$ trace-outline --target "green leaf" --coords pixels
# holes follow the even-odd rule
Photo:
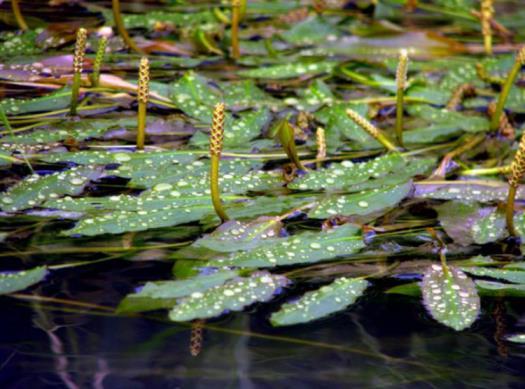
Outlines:
[[[474,282],[469,278],[460,270],[454,267],[450,266],[444,269],[441,265],[433,264],[426,271],[421,285],[423,300],[425,306],[433,318],[439,322],[458,331],[462,330],[471,326],[478,316],[480,309],[480,301]]]
[[[5,111],[7,115],[17,115],[38,112],[43,112],[57,110],[65,108],[69,106],[71,99],[71,89],[68,87],[64,87],[47,95],[40,97],[25,99],[17,99],[11,98],[3,99],[0,104]]]
[[[338,31],[334,26],[315,14],[300,22],[293,24],[291,28],[281,34],[284,40],[290,43],[298,45],[311,45],[319,43],[324,43],[328,39],[336,40],[338,36]]]
[[[516,334],[507,337],[506,340],[514,343],[525,344],[525,334]]]
[[[225,124],[224,141],[224,149],[237,148],[242,148],[251,147],[248,142],[261,135],[262,130],[271,119],[270,111],[266,108],[244,114],[239,119],[233,120],[227,120]]]
[[[456,128],[465,132],[472,133],[488,131],[489,129],[489,120],[480,116],[466,115],[460,112],[436,108],[429,105],[421,104],[409,106],[408,111],[410,115],[424,119],[434,126],[449,128]]]
[[[206,266],[230,266],[256,268],[293,265],[303,263],[312,263],[351,255],[356,253],[365,246],[361,236],[356,234],[360,231],[356,226],[348,224],[337,228],[319,232],[305,232],[283,238],[278,238],[265,241],[258,247],[249,251],[238,252],[226,258],[221,258],[208,262]]]
[[[11,187],[5,193],[3,191],[0,206],[4,211],[13,212],[38,206],[46,200],[57,198],[64,195],[77,195],[83,192],[84,188],[90,181],[98,179],[102,174],[102,170],[95,167],[87,166],[73,168],[69,170],[44,176],[34,174],[28,177]]]
[[[322,61],[320,62],[303,62],[289,63],[247,70],[242,70],[238,72],[239,75],[244,77],[251,78],[274,79],[283,79],[294,78],[304,76],[313,76],[325,73],[329,73],[337,66],[337,62],[327,61]]]
[[[481,280],[476,280],[476,285],[481,295],[487,296],[500,297],[525,297],[525,284],[506,284],[498,282]]]
[[[380,189],[375,189],[347,195],[330,195],[321,199],[316,207],[308,213],[308,217],[322,219],[331,217],[335,215],[367,215],[393,207],[407,197],[412,189],[412,183],[409,182],[404,184]]]
[[[203,292],[183,299],[171,310],[169,316],[172,321],[190,321],[196,319],[202,319],[216,317],[228,311],[240,311],[245,307],[257,302],[264,302],[270,300],[279,289],[289,284],[290,281],[285,277],[280,275],[274,275],[267,272],[257,272],[248,277],[241,277],[228,281],[223,285],[214,287]]]
[[[23,290],[43,280],[47,273],[47,270],[45,266],[41,266],[28,270],[13,272],[8,272],[0,273],[0,295],[7,294]]]
[[[525,271],[515,270],[500,269],[496,268],[480,267],[463,267],[462,270],[472,275],[482,277],[488,277],[503,280],[514,283],[521,284],[525,284]]]
[[[278,106],[281,102],[259,88],[253,80],[243,80],[227,83],[221,83],[220,86],[224,94],[224,102],[228,108],[232,110],[247,109],[265,109],[270,106]],[[226,125],[226,130],[229,128]]]
[[[215,24],[219,22],[211,10],[202,11],[182,12],[179,13],[162,11],[148,11],[147,13],[139,14],[129,14],[123,15],[123,20],[126,27],[130,29],[133,28],[146,28],[149,30],[153,30],[156,24],[159,23],[171,25],[174,27],[182,27],[187,28],[190,26],[198,26],[208,24]]]
[[[139,312],[153,310],[163,308],[170,308],[176,305],[177,299],[195,294],[199,294],[209,289],[223,284],[228,280],[239,275],[234,271],[227,270],[205,275],[200,275],[188,279],[151,282],[146,283],[142,289],[136,293],[130,294],[123,299],[117,308],[117,312]]]
[[[437,199],[444,200],[458,200],[466,202],[476,201],[482,203],[501,201],[506,201],[508,190],[508,183],[494,180],[481,180],[463,181],[459,180],[449,181],[432,181],[428,180],[415,183],[415,190],[414,197]],[[525,199],[525,188],[522,184],[518,190],[516,199],[519,200]]]
[[[28,30],[21,33],[17,31],[11,32],[5,32],[0,33],[0,58],[7,60],[9,60],[17,56],[27,56],[40,53],[44,50],[36,45],[37,37],[42,32],[41,28],[36,30]]]
[[[291,303],[284,304],[278,312],[273,313],[270,320],[273,326],[282,326],[308,322],[321,318],[344,309],[355,302],[364,292],[368,285],[367,280],[342,277],[329,284],[322,287],[318,290],[307,292],[296,301]]]

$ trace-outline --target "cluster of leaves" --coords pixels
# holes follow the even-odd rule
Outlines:
[[[522,262],[509,263],[478,257],[455,264],[440,264],[424,226],[440,230],[449,245],[476,251],[507,237],[499,205],[508,192],[504,176],[496,173],[485,179],[472,179],[465,171],[509,164],[513,141],[521,129],[506,137],[490,133],[486,107],[497,96],[498,86],[493,80],[505,75],[513,61],[512,53],[486,59],[466,54],[459,58],[436,59],[441,50],[456,49],[460,42],[421,37],[422,45],[413,50],[405,102],[405,153],[384,152],[379,143],[345,114],[348,107],[370,119],[387,133],[392,133],[395,98],[395,58],[401,45],[410,46],[414,36],[401,34],[393,49],[374,49],[374,39],[363,34],[355,44],[348,44],[362,22],[339,9],[321,15],[292,2],[249,2],[241,36],[241,57],[235,64],[219,55],[228,52],[229,28],[220,15],[229,17],[229,9],[183,13],[176,8],[123,18],[130,29],[147,29],[141,47],[150,53],[153,75],[147,128],[149,144],[145,151],[132,151],[128,144],[134,135],[135,119],[130,105],[136,89],[132,74],[124,80],[116,72],[123,67],[138,68],[136,55],[112,52],[99,89],[83,88],[85,103],[79,107],[80,120],[60,116],[69,103],[70,93],[61,62],[47,61],[49,69],[36,66],[47,58],[42,48],[30,47],[19,52],[7,50],[20,40],[30,45],[32,34],[2,36],[5,48],[0,57],[10,59],[0,76],[27,88],[38,82],[42,88],[56,89],[57,82],[64,87],[39,97],[4,99],[0,106],[7,114],[14,133],[4,124],[0,147],[0,166],[9,176],[0,195],[1,216],[15,220],[29,214],[72,221],[60,234],[74,239],[83,236],[100,236],[192,225],[200,227],[187,246],[173,253],[175,279],[150,282],[121,301],[120,313],[169,308],[169,317],[176,322],[210,318],[268,300],[296,285],[310,290],[286,302],[270,318],[272,325],[283,326],[311,321],[348,308],[381,278],[399,276],[395,269],[363,272],[359,264],[379,262],[378,258],[394,261],[415,251],[436,261],[430,265],[422,261],[414,273],[422,282],[394,287],[389,293],[420,294],[432,318],[458,331],[470,327],[480,312],[479,296],[525,296],[525,268]],[[221,225],[212,205],[209,186],[208,132],[215,104],[222,101],[227,107],[219,184],[225,208],[232,220]],[[273,132],[283,119],[293,126],[298,149],[307,171],[292,172]],[[0,293],[15,292],[43,279],[47,270],[39,268],[0,276]],[[514,86],[507,103],[508,113],[519,127],[525,99],[525,87]],[[477,31],[469,11],[471,2],[459,2],[453,15],[464,32]],[[456,89],[468,82],[478,93],[460,102],[460,109],[444,108]],[[403,12],[396,1],[380,1],[369,23]],[[437,169],[446,153],[480,136],[484,138],[442,169]],[[315,161],[315,132],[320,125],[325,131],[328,156]],[[525,234],[525,216],[520,211],[515,215],[517,229]],[[174,41],[181,43],[181,58],[161,55],[174,53]],[[15,54],[41,54],[30,63]],[[169,44],[155,39],[162,31],[173,41]],[[450,13],[447,1],[431,10]],[[47,73],[63,74],[51,83]],[[24,171],[27,158],[35,172]],[[492,77],[480,77],[480,67]],[[24,82],[23,75],[31,75],[32,83]],[[292,25],[286,19],[299,15]],[[110,42],[119,47],[117,36]]]

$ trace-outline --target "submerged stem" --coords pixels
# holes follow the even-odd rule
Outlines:
[[[230,220],[223,207],[220,196],[219,181],[219,170],[220,158],[222,150],[224,133],[225,106],[224,103],[220,103],[215,106],[213,113],[212,125],[210,139],[210,157],[211,161],[210,174],[210,182],[211,198],[216,213],[223,222]]]
[[[504,107],[506,101],[517,76],[525,62],[525,47],[522,47],[518,52],[514,63],[506,79],[498,99],[494,114],[491,119],[490,127],[491,131],[495,131],[499,128],[500,120]]]
[[[145,52],[141,49],[140,49],[129,35],[125,27],[124,22],[122,18],[120,4],[120,0],[112,0],[112,7],[114,20],[119,34],[122,38],[125,44],[131,49],[136,52],[141,53]]]

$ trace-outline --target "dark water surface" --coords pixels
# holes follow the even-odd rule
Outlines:
[[[525,305],[517,300],[500,301],[485,298],[482,316],[470,330],[457,333],[429,320],[417,298],[380,294],[371,292],[350,310],[314,324],[275,329],[268,324],[267,314],[276,307],[262,306],[247,313],[230,315],[225,318],[207,322],[200,356],[191,356],[189,347],[191,330],[189,326],[167,322],[165,313],[143,315],[138,317],[119,317],[108,311],[65,304],[42,303],[9,297],[2,297],[2,330],[0,336],[0,388],[225,388],[377,388],[384,387],[407,388],[524,388],[525,346],[507,343],[500,338],[507,333],[525,329]],[[36,288],[37,294],[113,307],[133,286],[156,275],[166,274],[165,265],[137,263],[114,262],[109,264],[62,271],[60,276],[53,276],[44,286]]]

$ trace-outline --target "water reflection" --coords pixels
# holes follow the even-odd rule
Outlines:
[[[237,314],[203,324],[203,348],[197,356],[192,356],[191,338],[192,326],[166,322],[164,313],[138,317],[116,317],[108,311],[55,304],[31,302],[5,297],[1,299],[4,309],[3,331],[0,336],[0,387],[5,388],[209,388],[270,388],[279,387],[320,388],[359,387],[446,388],[469,387],[524,388],[520,375],[525,365],[525,348],[496,341],[502,322],[509,328],[516,330],[523,325],[524,306],[517,301],[504,302],[490,299],[485,304],[482,317],[470,331],[456,333],[430,321],[417,300],[398,296],[383,296],[379,294],[363,301],[347,312],[313,324],[279,329],[271,328],[265,318],[274,307],[262,306],[253,314]],[[52,288],[55,296],[112,306],[144,275],[144,265],[137,265],[137,270],[123,269],[113,272],[111,279],[105,277],[106,272],[87,271],[65,278],[69,291],[62,282],[33,292],[49,295]],[[80,291],[71,293],[72,285]],[[502,353],[502,343],[507,350]]]

